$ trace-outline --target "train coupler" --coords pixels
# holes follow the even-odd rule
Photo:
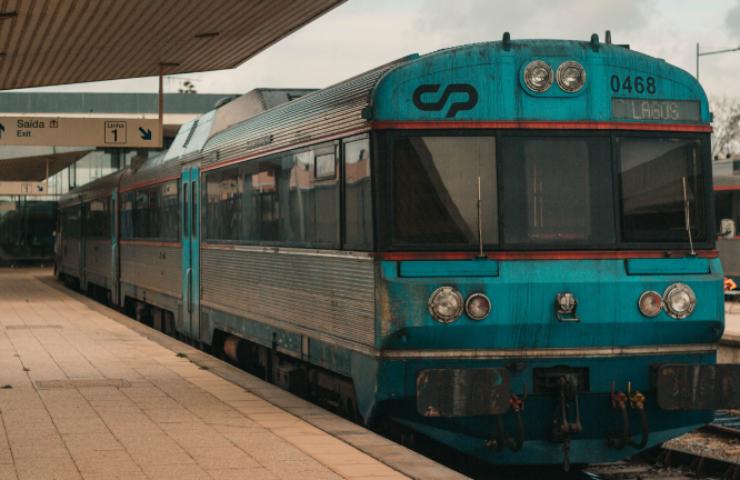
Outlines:
[[[582,432],[583,429],[580,417],[580,412],[578,396],[578,384],[577,377],[570,375],[565,375],[559,378],[559,402],[553,422],[553,439],[557,442],[563,442],[563,468],[566,473],[570,470],[570,461],[569,457],[571,438],[572,435]],[[572,422],[570,416],[575,416]]]

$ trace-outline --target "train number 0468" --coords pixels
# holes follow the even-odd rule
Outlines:
[[[646,92],[651,95],[656,93],[656,85],[655,78],[651,76],[646,77],[638,76],[628,76],[621,78],[617,75],[611,75],[610,82],[611,89],[614,93],[625,92],[631,93],[634,92],[640,94]]]

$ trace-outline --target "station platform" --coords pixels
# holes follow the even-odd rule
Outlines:
[[[302,479],[452,479],[464,477],[422,456],[187,345],[147,327],[58,284],[47,269],[0,270],[0,479],[128,479]]]

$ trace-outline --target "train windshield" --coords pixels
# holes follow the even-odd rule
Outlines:
[[[704,183],[701,165],[701,145],[698,139],[674,139],[618,138],[616,148],[619,160],[622,212],[622,236],[626,242],[679,242],[687,240],[686,216],[687,210],[694,241],[706,241],[706,227]]]
[[[486,249],[540,249],[689,248],[686,221],[687,207],[693,242],[707,242],[707,188],[702,159],[707,155],[700,137],[665,138],[640,135],[578,132],[506,132],[463,136],[440,133],[398,133],[389,135],[388,143],[391,169],[390,202],[386,217],[392,220],[385,230],[390,232],[390,248],[451,249],[476,248],[481,240]]]

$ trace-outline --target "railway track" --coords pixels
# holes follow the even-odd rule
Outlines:
[[[627,461],[610,464],[589,466],[582,473],[587,478],[594,480],[644,480],[723,479],[740,480],[740,411],[719,411],[714,422],[695,431],[667,442],[661,446],[642,453]]]

